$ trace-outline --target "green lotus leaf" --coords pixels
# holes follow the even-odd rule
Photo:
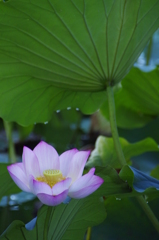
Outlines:
[[[121,167],[120,163],[119,163],[114,144],[113,138],[101,136],[99,136],[95,144],[95,148],[92,152],[90,157],[86,165],[87,167],[100,166],[105,166],[109,165],[117,169],[120,169]],[[134,143],[129,143],[126,139],[122,138],[119,138],[123,151],[126,160],[130,165],[131,161],[130,161],[133,156],[137,156],[143,153],[150,151],[159,151],[159,149],[157,143],[151,138],[147,138],[138,142]]]
[[[158,165],[152,170],[150,175],[155,178],[159,180],[159,165]]]
[[[105,240],[107,235],[107,239],[118,239],[127,240],[142,239],[147,240],[152,239],[157,240],[158,238],[158,233],[151,223],[149,219],[139,204],[136,198],[126,198],[122,199],[113,197],[110,197],[105,200],[105,205],[107,212],[107,217],[104,222],[100,225],[93,228],[91,236],[91,240],[97,240],[95,239]],[[159,218],[158,203],[158,199],[156,199],[156,200],[149,203],[150,208],[152,209],[155,214],[156,217]]]
[[[65,240],[67,239],[74,240],[76,235],[76,239],[79,240],[84,238],[84,235],[88,227],[92,226],[97,225],[103,221],[106,217],[106,213],[103,201],[96,197],[90,197],[92,196],[86,198],[78,200],[76,199],[72,199],[69,204],[61,204],[55,207],[51,207],[44,205],[42,207],[38,212],[37,222],[33,220],[33,222],[29,224],[29,231],[25,227],[26,225],[22,222],[17,220],[12,223],[1,236],[1,240],[6,240],[4,239],[12,240],[17,239],[26,240],[35,239],[44,240],[44,228],[47,216],[48,209],[51,213],[47,227],[47,240],[56,239],[61,239]]]
[[[159,115],[159,107],[158,109],[159,103],[159,67],[153,70],[148,72],[141,71],[139,68],[133,67],[129,73],[122,81],[122,88],[115,92],[115,103],[116,107],[117,125],[122,128],[130,129],[132,128],[141,127],[145,125]],[[109,120],[108,104],[106,100],[101,107],[101,111],[104,116]]]
[[[0,1],[0,116],[6,120],[11,121],[16,121],[23,125],[30,125],[35,122],[44,122],[50,119],[53,110],[63,109],[68,107],[79,108],[85,113],[91,113],[98,109],[105,98],[105,91],[107,86],[116,84],[126,75],[141,52],[150,37],[159,25],[159,0],[136,0],[132,1],[124,0],[66,0],[31,0],[29,1],[23,0]]]

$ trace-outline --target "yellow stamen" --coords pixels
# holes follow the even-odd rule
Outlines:
[[[60,170],[52,169],[48,169],[50,170],[45,170],[43,173],[44,176],[37,177],[36,180],[38,180],[38,181],[47,183],[51,188],[57,183],[61,181],[66,179],[67,178],[63,177],[62,172]]]

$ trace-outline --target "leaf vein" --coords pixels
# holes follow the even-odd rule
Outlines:
[[[85,15],[85,0],[84,1],[84,12],[83,16],[85,25],[90,38],[92,44],[96,54],[98,61],[104,77],[106,78],[105,72],[104,71],[103,66],[100,59],[99,54],[95,45],[94,41],[92,37],[92,35],[88,26]],[[104,79],[102,80],[101,78],[101,82],[104,83]],[[101,72],[100,74],[103,79]]]
[[[63,46],[74,56],[84,64],[85,64],[86,67],[92,71],[90,72],[92,72],[97,76],[99,75],[95,72],[93,70],[87,63],[76,54],[67,47],[67,45],[65,45],[63,41],[62,41],[56,36],[51,32],[44,26],[41,24],[28,14],[22,11],[21,10],[14,7],[17,11],[21,12],[32,19],[32,21],[33,21],[37,24],[43,29],[46,31],[53,37]],[[42,42],[37,38],[27,32],[25,32],[25,31],[14,26],[11,26],[13,28],[19,30],[19,31],[24,33],[26,35],[32,38],[43,45],[44,46],[48,49],[55,53],[61,57],[65,58],[64,57],[64,56],[60,54],[51,48],[47,45]],[[79,67],[84,70],[84,68],[83,68],[76,63],[74,61],[74,64],[78,67]],[[10,25],[4,24],[0,23],[2,24],[1,25],[9,26]],[[66,59],[69,61],[70,61],[67,57]],[[71,63],[73,63],[72,60]]]

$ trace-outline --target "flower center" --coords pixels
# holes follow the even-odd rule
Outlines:
[[[63,177],[62,172],[60,170],[52,169],[48,169],[50,170],[45,170],[43,173],[44,176],[37,177],[36,180],[38,180],[38,181],[47,183],[51,188],[57,183],[61,181],[66,179],[67,178]]]

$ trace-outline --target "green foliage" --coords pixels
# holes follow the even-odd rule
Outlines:
[[[114,196],[121,195],[130,194],[130,196],[132,191],[131,189],[127,183],[120,178],[116,170],[109,166],[105,166],[107,167],[96,167],[96,175],[100,176],[104,181],[104,182],[98,190],[93,193],[94,196],[104,196],[106,197],[116,195]]]
[[[159,165],[157,165],[151,172],[151,176],[159,180]]]
[[[159,97],[158,84],[159,68],[147,74],[135,68],[126,76],[132,66],[153,33],[159,27],[159,0],[136,0],[132,1],[122,0],[52,0],[48,1],[42,0],[34,0],[30,1],[22,0],[0,1],[0,116],[7,121],[15,121],[24,126],[29,126],[20,130],[21,139],[25,138],[32,129],[35,123],[44,123],[51,119],[53,111],[69,108],[78,108],[84,113],[89,114],[95,112],[105,100],[107,86],[117,85],[125,77],[122,83],[122,88],[117,92],[115,97],[118,126],[128,128],[141,127],[159,114]],[[159,181],[127,165],[122,168],[119,175],[115,169],[121,169],[112,138],[99,137],[96,143],[96,147],[87,163],[87,167],[96,166],[96,174],[103,178],[104,182],[100,188],[90,196],[81,200],[72,200],[68,205],[64,204],[54,207],[43,206],[39,211],[35,228],[29,232],[22,221],[14,221],[1,236],[1,240],[28,239],[37,239],[42,240],[44,236],[44,225],[48,224],[46,229],[47,239],[61,239],[66,240],[83,239],[87,228],[101,223],[106,216],[103,199],[112,196],[119,198],[132,197],[144,194],[146,199],[151,200],[159,196]],[[64,118],[62,112],[46,125],[36,126],[34,132],[42,133],[48,142],[54,143],[54,136],[59,147],[60,136],[66,135],[60,147],[72,142],[74,135],[70,133],[69,125],[72,120],[64,121],[67,114],[66,110]],[[120,140],[127,163],[130,163],[131,158],[147,151],[158,151],[158,146],[152,139],[148,138],[139,142],[132,144],[120,137]],[[123,225],[123,218],[125,227],[125,220],[129,220],[130,216],[136,216],[128,223],[132,225],[131,232],[139,212],[133,208],[128,200],[124,200],[120,206],[114,198],[107,198],[106,203],[106,208],[112,208],[112,216],[115,217],[114,210],[120,215],[121,208],[125,209],[122,220],[118,220],[117,228]],[[0,173],[0,197],[20,191],[11,179],[7,171],[6,164],[1,164]],[[107,102],[102,105],[101,111],[107,116]],[[132,239],[142,238],[146,239],[147,235],[134,234]],[[121,232],[120,237],[127,239],[128,233]],[[158,168],[152,174],[157,176]],[[47,214],[50,210],[51,214],[49,220]],[[140,226],[140,220],[136,226]],[[144,219],[145,224],[143,230],[147,224]],[[130,215],[124,213],[128,211]]]
[[[97,175],[104,179],[104,182],[98,190],[92,195],[97,196],[103,196],[107,197],[112,196],[116,196],[117,198],[134,197],[140,195],[144,195],[147,201],[148,200],[149,201],[159,197],[159,182],[158,180],[147,175],[142,172],[137,170],[134,168],[127,165],[125,165],[118,174],[116,170],[113,168],[109,166],[103,167],[96,167],[96,175]]]
[[[43,207],[39,210],[36,225],[34,229],[30,231],[26,230],[24,223],[18,221],[14,221],[1,236],[1,240],[7,239],[10,240],[19,239],[23,240],[29,239],[27,240],[34,239],[43,240],[43,235],[44,227],[46,219],[46,216],[48,209],[51,211],[51,214],[47,228],[47,240],[56,239],[60,239],[64,240],[68,239],[70,240],[79,239],[79,240],[83,239],[87,227],[96,225],[100,223],[104,220],[106,216],[106,212],[104,206],[104,202],[97,198],[91,196],[80,200],[73,200],[73,198],[69,204],[61,204],[55,207],[50,207],[43,205]]]
[[[123,79],[122,83],[122,88],[115,93],[115,100],[117,120],[117,126],[124,128],[134,128],[143,126],[154,118],[159,115],[159,86],[158,80],[159,78],[159,68],[149,72],[144,72],[137,68],[132,68],[129,74]],[[101,110],[102,114],[107,118],[109,118],[108,107],[107,101],[102,105]]]
[[[75,146],[79,147],[79,138],[80,134],[78,133],[81,133],[79,127],[81,120],[82,114],[78,111],[72,109],[70,110],[62,110],[61,112],[57,113],[53,113],[53,115],[50,121],[46,124],[36,124],[34,128],[34,133],[41,136],[47,142],[54,145],[54,146],[58,152],[59,153],[61,153],[70,147]]]
[[[33,124],[28,126],[26,126],[24,127],[18,124],[17,125],[19,136],[21,141],[25,140],[28,136],[33,130],[34,126]]]
[[[89,160],[86,165],[87,167],[100,166],[105,166],[109,165],[117,169],[121,168],[120,164],[118,160],[117,154],[115,150],[113,139],[109,137],[99,136],[97,139],[95,146],[95,150],[93,150],[89,159]],[[130,143],[125,139],[123,138],[119,138],[124,154],[126,160],[128,164],[132,163],[130,161],[131,157],[140,155],[141,154],[150,151],[159,151],[158,145],[157,144],[153,139],[149,138],[147,138],[141,141],[134,143]]]
[[[134,192],[134,194],[138,194],[139,193],[145,196],[148,201],[153,200],[151,199],[158,198],[159,196],[159,182],[158,180],[147,175],[142,172],[135,169],[126,165],[121,169],[121,170],[119,174],[120,178],[124,181],[127,182],[132,189],[132,196]]]
[[[89,0],[85,1],[77,0],[60,0],[62,1],[54,0],[49,1],[39,0],[28,1],[22,0],[12,1],[0,1],[0,63],[1,67],[0,76],[0,116],[9,121],[16,121],[22,125],[30,125],[36,122],[44,122],[50,119],[53,110],[63,109],[69,107],[77,107],[85,113],[91,113],[98,109],[101,104],[105,99],[106,92],[105,91],[108,84],[116,84],[126,75],[141,52],[152,34],[158,28],[159,24],[158,14],[159,10],[159,4],[158,0],[147,0],[143,1],[139,0],[130,1],[116,0]]]
[[[8,203],[10,203],[6,206],[0,207],[0,235],[6,230],[11,223],[13,221],[18,219],[20,221],[29,222],[33,217],[35,213],[37,204],[38,204],[37,199],[37,198],[31,199],[33,200],[28,200],[28,195],[24,193],[18,195],[22,195],[20,196],[13,195],[16,197],[16,200],[14,200],[8,196]],[[18,239],[17,237],[17,240],[20,240],[20,238]],[[23,222],[22,224],[24,225]]]
[[[0,163],[0,199],[4,196],[20,192],[21,191],[13,181],[10,176],[7,169],[8,164],[4,163]]]
[[[107,217],[104,222],[100,225],[96,227],[94,227],[92,231],[91,240],[95,240],[100,239],[102,240],[106,239],[131,240],[137,239],[136,240],[142,239],[147,240],[151,239],[156,240],[158,239],[158,234],[154,227],[152,225],[150,221],[145,214],[135,198],[126,198],[122,199],[111,197],[110,197],[105,200],[105,206],[107,213]],[[151,202],[150,205],[151,208],[157,217],[159,218],[158,205],[158,200],[156,199],[157,200]]]
[[[22,222],[18,220],[17,220],[13,222],[12,222],[6,230],[0,237],[1,240],[12,239],[20,239],[22,240],[27,238],[23,237],[22,229],[25,227],[25,224]]]

